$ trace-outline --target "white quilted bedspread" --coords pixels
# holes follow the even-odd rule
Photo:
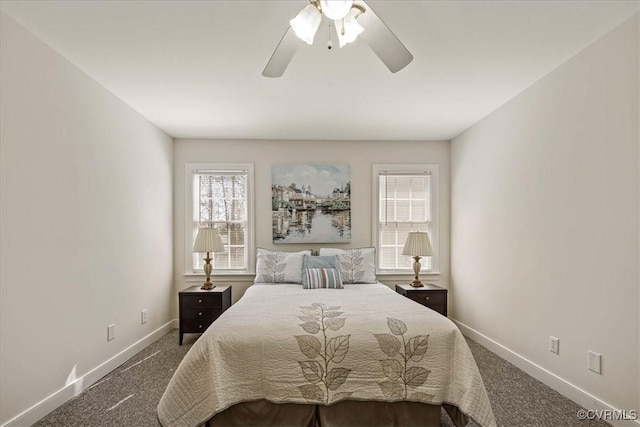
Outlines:
[[[265,399],[274,403],[307,403],[328,405],[343,400],[394,401],[406,400],[437,404],[452,403],[482,426],[496,425],[484,385],[472,355],[462,334],[450,320],[396,293],[383,284],[345,285],[345,289],[327,289],[305,290],[299,284],[252,285],[242,298],[215,321],[193,346],[177,369],[158,406],[158,417],[163,426],[196,426],[236,403]]]

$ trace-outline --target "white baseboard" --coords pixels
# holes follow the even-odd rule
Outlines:
[[[610,413],[620,413],[620,410],[596,397],[566,380],[556,375],[542,367],[520,355],[470,327],[454,319],[451,319],[459,328],[464,335],[472,339],[525,372],[563,395],[588,410],[599,411],[613,411]],[[640,421],[623,420],[619,421],[609,420],[605,420],[609,423],[617,427],[640,427]],[[631,409],[627,407],[627,412]]]
[[[85,390],[139,352],[166,334],[173,329],[178,328],[178,320],[174,319],[149,334],[71,383],[36,404],[14,418],[5,423],[0,427],[20,427],[29,426],[33,424]]]

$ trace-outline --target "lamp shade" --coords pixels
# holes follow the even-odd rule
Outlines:
[[[417,231],[409,233],[402,252],[403,255],[418,256],[429,256],[433,255],[433,251],[429,237],[428,232],[422,232]]]
[[[303,10],[299,12],[295,18],[290,21],[290,25],[297,37],[310,45],[313,44],[314,38],[322,19],[321,13],[316,6],[309,4]]]
[[[361,34],[365,29],[358,23],[356,18],[363,12],[354,6],[342,20],[336,20],[334,23],[336,30],[340,48],[344,47],[345,45],[354,41],[360,33]]]
[[[214,228],[199,228],[193,248],[192,252],[196,253],[219,252],[224,251],[224,245],[218,231],[218,229]]]
[[[352,6],[353,2],[352,0],[320,0],[322,11],[329,19],[336,20],[342,19],[344,17],[348,14]]]

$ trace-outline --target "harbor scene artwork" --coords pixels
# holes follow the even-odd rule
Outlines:
[[[349,243],[351,239],[351,208],[350,199],[351,195],[350,168],[349,164],[278,164],[272,166],[272,222],[274,243]]]

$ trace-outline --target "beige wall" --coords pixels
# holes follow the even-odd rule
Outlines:
[[[117,354],[177,316],[177,291],[201,279],[184,277],[184,172],[186,162],[255,163],[256,245],[267,249],[296,250],[300,245],[272,245],[270,217],[270,168],[276,162],[346,162],[351,164],[353,196],[353,247],[371,245],[371,165],[375,163],[437,163],[440,167],[440,276],[429,280],[450,288],[453,317],[551,372],[621,409],[640,408],[640,310],[640,213],[640,155],[638,113],[638,17],[590,47],[452,142],[445,142],[285,141],[176,140],[172,147],[171,139],[6,16],[1,15],[1,109],[0,122],[1,178],[0,327],[1,425]],[[587,348],[603,354],[603,376],[585,369]],[[233,284],[236,301],[253,278],[224,276],[214,281]],[[561,338],[560,356],[547,352],[548,334]],[[116,340],[106,343],[106,325],[116,323]],[[149,309],[149,323],[140,326],[140,309]],[[453,265],[450,279],[450,242]],[[382,280],[392,285],[396,276]]]
[[[457,320],[542,368],[615,407],[629,410],[639,408],[639,232],[638,15],[635,16],[526,90],[453,141],[451,151],[452,204],[451,208],[452,292]],[[602,376],[586,369],[587,349],[602,353]],[[560,338],[560,355],[555,355],[547,350],[549,334]]]
[[[75,381],[171,320],[170,301],[172,290],[172,140],[113,95],[5,15],[1,15],[0,123],[1,177],[0,328],[1,425],[72,383],[78,390],[87,386]],[[107,325],[116,323],[116,339],[107,343]],[[148,323],[141,325],[140,310],[148,308]]]
[[[255,167],[255,227],[256,231],[255,240],[258,247],[281,250],[298,250],[304,247],[318,248],[324,245],[276,245],[272,244],[271,215],[271,165],[275,163],[320,163],[337,162],[350,164],[352,184],[352,243],[340,247],[357,247],[370,246],[372,241],[372,164],[383,163],[433,163],[439,165],[440,187],[440,236],[441,276],[430,281],[447,287],[449,282],[449,142],[386,142],[354,141],[259,141],[183,140],[177,139],[174,144],[174,238],[175,244],[174,257],[176,292],[188,286],[202,282],[200,278],[185,278],[184,252],[185,190],[185,163],[253,163]],[[225,277],[214,278],[215,283],[233,283],[233,300],[237,301],[254,277]],[[397,277],[390,277],[382,280],[392,285]]]

